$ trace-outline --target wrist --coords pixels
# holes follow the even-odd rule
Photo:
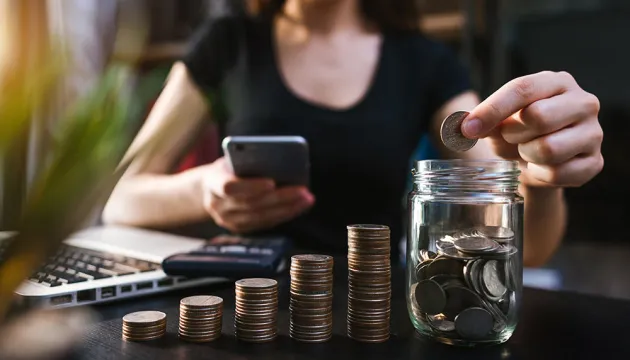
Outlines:
[[[549,187],[533,186],[521,184],[519,190],[523,196],[527,199],[531,199],[533,198],[537,199],[552,200],[564,200],[564,188],[560,187]]]
[[[181,188],[186,190],[184,194],[185,198],[189,200],[189,203],[195,203],[199,208],[203,208],[204,180],[204,166],[199,167],[195,167],[184,171],[176,175],[181,185]]]

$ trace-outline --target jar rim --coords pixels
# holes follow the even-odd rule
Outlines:
[[[430,192],[515,192],[519,185],[519,177],[521,173],[518,161],[497,159],[450,159],[448,160],[425,160],[417,161],[412,173],[416,184],[420,189]]]
[[[420,160],[416,161],[416,168],[421,169],[419,168],[433,169],[440,168],[436,166],[449,166],[456,165],[461,166],[463,165],[471,167],[477,166],[482,167],[490,167],[501,166],[506,169],[519,167],[518,161],[501,159],[430,159],[428,160]]]

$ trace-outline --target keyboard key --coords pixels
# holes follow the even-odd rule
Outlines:
[[[68,274],[64,272],[58,272],[56,271],[51,274],[57,277],[57,281],[61,280],[62,279],[68,279],[74,276]]]
[[[99,280],[97,279],[102,279],[112,277],[111,275],[107,275],[96,271],[85,270],[80,273],[85,274],[90,276],[94,279]]]
[[[82,272],[78,272],[80,273],[77,273],[77,277],[85,278],[87,280],[94,280],[94,277],[90,275],[86,274]]]
[[[129,272],[136,273],[140,270],[139,269],[128,266],[118,263],[117,262],[111,270],[118,272],[124,272],[128,273]]]
[[[143,272],[153,271],[154,269],[152,268],[150,263],[145,261],[137,261],[137,262],[134,267]]]

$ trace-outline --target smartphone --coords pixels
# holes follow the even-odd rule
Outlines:
[[[302,136],[231,136],[225,138],[222,143],[223,151],[230,168],[236,176],[243,178],[249,178],[253,177],[274,179],[277,186],[299,185],[308,186],[310,177],[310,168],[309,149],[307,141]]]

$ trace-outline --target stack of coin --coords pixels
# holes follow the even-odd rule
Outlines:
[[[254,278],[252,279],[243,279],[236,282],[235,333],[237,339],[248,342],[264,343],[274,340],[277,336],[278,291],[278,282],[272,279],[262,279]]]
[[[348,297],[348,321],[347,328],[349,337],[362,342],[378,343],[387,341],[390,336],[391,290],[390,230],[387,226],[375,225],[354,225],[348,227],[348,266],[349,270],[348,279],[349,292]]]
[[[222,298],[214,296],[194,296],[185,298],[180,301],[179,332],[179,337],[183,340],[193,342],[209,342],[215,340],[220,337],[222,326],[223,304]]]
[[[290,295],[290,337],[301,342],[319,343],[328,341],[332,336],[332,327],[333,323],[332,310],[333,288],[333,257],[324,255],[297,255],[292,257],[290,273],[291,278]]]
[[[165,335],[167,319],[165,313],[157,311],[142,311],[140,312],[136,312],[123,316],[123,322],[122,333],[123,339],[130,341],[149,341],[161,338]]]
[[[519,267],[514,232],[509,228],[493,226],[482,226],[448,233],[435,240],[436,252],[425,249],[419,251],[419,261],[415,271],[416,282],[411,287],[412,309],[417,318],[431,328],[438,336],[451,339],[474,340],[491,339],[505,330],[516,310],[516,292],[520,285],[520,277],[517,271]]]

